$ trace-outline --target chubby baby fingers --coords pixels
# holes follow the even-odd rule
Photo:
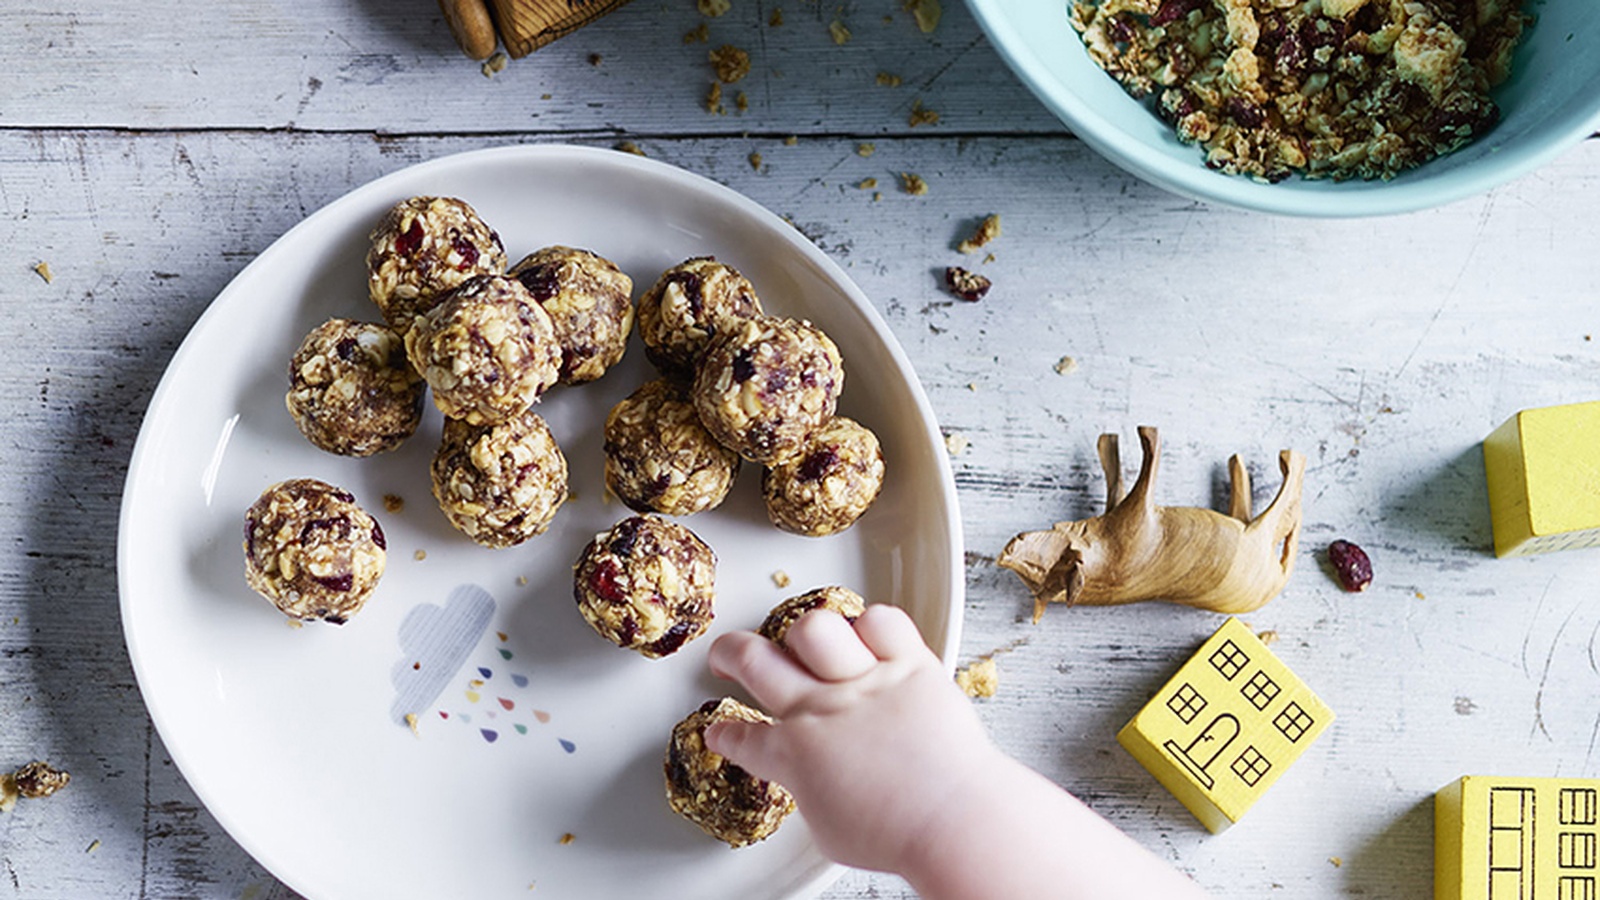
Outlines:
[[[801,664],[774,643],[751,631],[737,631],[722,635],[711,645],[709,662],[712,672],[719,677],[735,681],[748,691],[760,706],[780,720],[804,697],[819,686],[819,680],[803,668]]]
[[[878,664],[878,657],[865,645],[846,619],[838,613],[827,609],[819,609],[805,614],[792,625],[785,639],[788,649],[810,672],[823,681],[836,682],[852,680],[866,674]]]
[[[885,604],[874,604],[868,606],[863,614],[853,623],[856,633],[864,644],[879,660],[902,659],[912,659],[922,655],[932,656],[932,652],[927,646],[913,621],[901,608]]]

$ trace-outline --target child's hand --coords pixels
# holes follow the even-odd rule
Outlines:
[[[967,788],[1004,760],[987,738],[968,701],[954,685],[907,615],[894,606],[873,605],[852,625],[826,609],[807,614],[793,625],[785,638],[790,652],[751,632],[728,633],[715,641],[709,657],[713,673],[739,682],[779,723],[772,725],[723,721],[706,730],[707,746],[760,777],[781,783],[793,793],[822,851],[836,861],[860,867],[903,872],[911,861],[909,844],[939,825],[953,792]]]

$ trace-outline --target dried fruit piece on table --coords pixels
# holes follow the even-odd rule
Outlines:
[[[945,274],[946,287],[957,297],[968,302],[980,301],[992,287],[992,281],[986,277],[970,271],[963,267],[946,267]]]
[[[57,769],[44,762],[36,760],[25,765],[13,772],[0,775],[0,812],[9,811],[19,797],[33,799],[47,797],[69,784],[71,776],[64,770]]]
[[[1373,575],[1370,559],[1358,545],[1344,540],[1336,540],[1330,544],[1327,551],[1329,560],[1343,588],[1351,592],[1365,591],[1371,583]]]

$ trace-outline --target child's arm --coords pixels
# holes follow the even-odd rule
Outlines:
[[[989,741],[970,704],[944,672],[908,617],[898,608],[874,604],[852,626],[836,613],[816,610],[795,623],[787,635],[788,652],[751,632],[728,633],[714,642],[709,659],[714,673],[741,683],[778,721],[773,725],[723,721],[707,729],[707,745],[757,775],[784,784],[794,795],[823,853],[840,863],[902,874],[926,900],[975,900],[979,898],[1150,898],[1190,900],[1204,896],[1194,884],[1048,780],[1005,755]]]

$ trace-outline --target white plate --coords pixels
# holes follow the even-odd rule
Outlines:
[[[952,476],[929,405],[901,349],[857,286],[792,227],[734,191],[663,164],[608,150],[550,146],[484,150],[420,164],[359,188],[303,221],[261,254],[220,294],[179,349],[150,405],[127,477],[119,536],[119,579],[125,636],[142,692],[162,739],[192,787],[233,837],[286,884],[313,898],[468,897],[565,898],[758,898],[814,895],[836,875],[796,816],[767,842],[734,852],[671,813],[663,798],[662,754],[671,726],[703,700],[728,690],[708,674],[704,653],[716,633],[755,626],[775,602],[818,584],[839,583],[907,609],[949,666],[959,638],[963,590],[960,529]],[[643,291],[663,269],[692,255],[713,254],[750,276],[769,313],[810,318],[837,340],[847,365],[841,410],[878,431],[889,463],[882,497],[853,530],[825,539],[784,535],[766,522],[755,467],[747,465],[725,506],[684,520],[719,553],[717,616],[710,634],[660,662],[612,646],[593,633],[574,609],[570,565],[588,539],[628,513],[602,501],[601,423],[608,408],[651,375],[635,337],[624,362],[594,385],[553,390],[541,407],[569,460],[574,494],[549,532],[516,549],[480,549],[447,525],[429,493],[427,467],[441,424],[432,408],[417,436],[395,453],[361,461],[318,452],[301,437],[284,409],[287,361],[304,333],[331,315],[376,320],[365,294],[364,255],[369,229],[392,203],[418,193],[464,197],[502,235],[512,259],[554,242],[586,247],[614,260]],[[242,512],[269,483],[304,475],[347,487],[386,527],[389,568],[373,600],[347,625],[294,627],[243,583]],[[443,691],[421,711],[420,737],[400,723],[397,693],[427,694],[429,673]],[[458,588],[477,584],[494,602],[473,607]],[[403,512],[385,513],[382,497],[403,496]],[[794,580],[787,590],[773,584],[779,568]]]

